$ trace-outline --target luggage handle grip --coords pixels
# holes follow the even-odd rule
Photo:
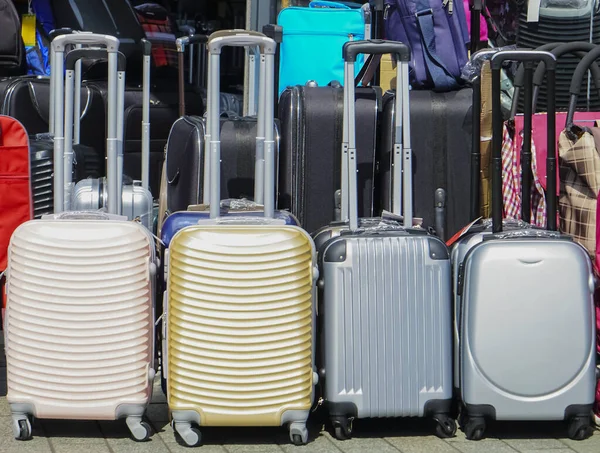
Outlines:
[[[82,48],[78,49],[74,49],[68,53],[65,59],[65,70],[70,71],[68,70],[74,71],[77,61],[84,58],[97,59],[103,59],[107,58],[108,53],[106,49],[102,48]],[[124,54],[118,51],[117,67],[117,71],[121,72],[125,71],[126,65],[126,58]]]
[[[596,64],[595,62],[600,56],[600,46],[595,46],[578,64],[572,78],[570,89],[570,98],[566,122],[566,128],[572,127],[574,120],[574,116],[584,76],[588,69]],[[594,72],[594,84],[600,92],[600,80],[596,76],[595,71],[591,70]]]
[[[340,3],[331,1],[321,0],[314,0],[309,3],[309,8],[324,8],[341,9],[348,10],[352,9],[347,5]]]
[[[258,46],[260,49],[262,54],[269,55],[275,55],[276,49],[276,44],[274,40],[266,36],[262,33],[245,30],[233,30],[229,31],[220,31],[213,33],[210,37],[208,42],[209,52],[214,55],[220,55],[222,48],[226,46],[235,47]]]
[[[56,37],[51,44],[53,52],[64,52],[66,45],[75,45],[79,44],[84,45],[103,45],[107,47],[108,52],[117,52],[119,48],[119,40],[113,36],[90,33],[76,33],[72,34],[67,34]]]
[[[186,46],[190,46],[196,44],[204,44],[208,42],[208,35],[195,35],[194,35],[177,38],[176,43],[177,52],[182,53],[184,52]]]
[[[74,33],[72,29],[67,27],[63,27],[63,28],[54,29],[49,32],[48,36],[51,42],[52,41],[57,37],[63,35],[70,34]]]
[[[556,70],[556,57],[551,53],[547,51],[531,50],[522,50],[500,51],[491,57],[491,70],[497,70],[501,69],[502,63],[506,61],[512,61],[531,62],[542,61],[546,63],[547,70]]]
[[[364,40],[360,41],[351,41],[344,44],[343,49],[343,59],[347,62],[356,62],[357,55],[362,54],[381,55],[388,54],[392,54],[396,55],[398,61],[409,62],[411,58],[411,49],[405,44],[397,41],[381,40]]]
[[[142,48],[142,52],[144,56],[151,56],[152,46],[151,42],[144,38],[142,38],[140,42]]]

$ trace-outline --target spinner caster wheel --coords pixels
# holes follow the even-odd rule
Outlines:
[[[335,418],[331,420],[334,431],[334,435],[336,439],[341,441],[345,440],[349,440],[352,436],[352,432],[353,428],[352,423],[353,420],[349,418]]]
[[[133,439],[138,442],[145,442],[149,440],[153,432],[150,424],[145,421],[141,421],[135,424],[129,425],[129,428]]]
[[[592,435],[592,431],[591,420],[589,416],[585,417],[578,416],[571,419],[568,426],[568,437],[573,440],[582,440],[586,439]]]
[[[470,440],[477,441],[483,439],[486,427],[485,419],[478,417],[471,418],[466,418],[466,422],[464,426],[464,432],[467,439]]]
[[[19,419],[13,419],[13,432],[15,439],[24,441],[32,439],[32,426],[29,418],[21,418]]]
[[[455,436],[457,430],[457,426],[455,420],[449,416],[445,415],[438,415],[433,419],[436,421],[436,425],[435,432],[438,437],[443,439],[446,438],[450,438]]]
[[[295,445],[305,445],[308,441],[308,431],[306,427],[306,423],[295,422],[290,424],[289,429],[289,433],[291,442]]]
[[[192,427],[190,423],[176,422],[173,424],[175,432],[176,439],[188,447],[196,447],[200,446],[202,439],[201,431],[197,427]]]

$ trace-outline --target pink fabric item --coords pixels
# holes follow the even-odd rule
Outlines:
[[[546,161],[547,149],[546,114],[542,113],[538,113],[533,116],[533,141],[536,146],[537,168],[540,181],[545,191],[546,188]],[[566,122],[566,113],[560,112],[556,114],[556,132],[557,174],[557,181],[560,181],[558,167],[558,140]],[[575,124],[578,121],[594,121],[600,118],[600,113],[596,112],[575,112]],[[520,133],[523,128],[523,115],[517,115],[515,118],[515,124],[516,130]],[[522,143],[522,139],[518,139],[517,148],[521,149]],[[592,124],[583,122],[581,126],[589,126]],[[559,195],[560,185],[557,183],[557,195]]]
[[[488,30],[487,23],[482,14],[480,20],[480,41],[488,42]],[[471,33],[471,10],[470,6],[471,4],[471,0],[463,0],[465,13],[466,17],[467,26],[469,30],[469,33]]]

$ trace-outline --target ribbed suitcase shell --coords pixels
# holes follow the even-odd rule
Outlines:
[[[175,421],[194,421],[202,426],[278,426],[288,422],[302,422],[306,420],[313,400],[313,348],[314,246],[309,236],[297,226],[230,226],[189,226],[176,234],[170,245],[167,297],[166,345],[168,402]]]
[[[582,406],[583,413],[570,413],[574,415],[588,416],[594,401],[596,380],[595,325],[593,297],[594,281],[589,258],[582,247],[569,240],[529,238],[505,240],[488,240],[474,247],[466,257],[463,278],[460,354],[461,358],[460,377],[462,400],[468,406],[475,406],[475,412],[500,420],[562,420],[569,417],[570,407]]]
[[[450,263],[447,249],[439,239],[427,235],[415,236],[402,232],[379,233],[336,237],[324,248],[322,273],[325,285],[323,293],[325,384],[327,402],[333,403],[332,415],[350,415],[362,418],[422,416],[449,410],[452,393],[452,357]],[[355,414],[339,413],[335,403],[342,403],[341,412],[350,407]]]
[[[132,222],[115,221],[63,220],[36,220],[24,224],[14,232],[9,249],[7,304],[5,328],[8,384],[8,400],[13,411],[30,413],[39,418],[112,420],[136,412],[141,416],[151,396],[153,372],[153,315],[151,271],[154,252],[148,235],[141,226]]]

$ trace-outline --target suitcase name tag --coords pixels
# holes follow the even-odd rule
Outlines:
[[[23,41],[25,46],[36,46],[36,15],[31,13],[22,15],[22,24],[21,33]]]

